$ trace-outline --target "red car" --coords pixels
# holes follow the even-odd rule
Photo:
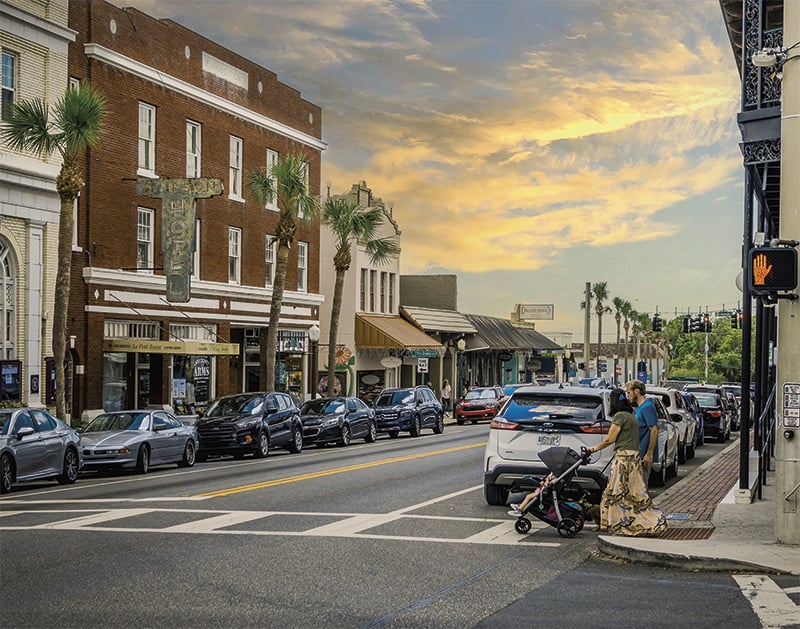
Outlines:
[[[475,424],[481,419],[490,420],[496,416],[505,398],[502,388],[498,386],[491,386],[487,387],[473,387],[466,394],[455,406],[455,417],[458,425],[463,425],[465,421],[470,420]]]

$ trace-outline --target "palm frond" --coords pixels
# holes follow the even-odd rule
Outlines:
[[[395,238],[390,237],[378,239],[371,239],[366,242],[365,249],[373,264],[384,265],[389,263],[392,259],[396,258],[400,255],[401,249]]]
[[[3,139],[13,151],[31,151],[43,158],[48,157],[56,148],[57,138],[54,132],[53,124],[50,119],[48,107],[41,99],[32,99],[18,102],[13,107],[10,115],[0,130]]]
[[[61,129],[60,142],[65,154],[71,154],[96,143],[102,131],[104,118],[106,114],[106,104],[104,98],[90,84],[82,84],[77,88],[69,89],[54,107],[54,119]]]
[[[275,178],[264,169],[258,170],[247,172],[247,185],[249,193],[258,204],[263,206],[274,201],[276,193]]]

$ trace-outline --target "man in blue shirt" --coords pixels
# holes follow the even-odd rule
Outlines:
[[[638,380],[633,380],[626,385],[628,399],[635,408],[635,412],[639,428],[640,453],[646,472],[650,471],[653,465],[654,455],[658,437],[658,420],[655,407],[650,399],[645,396],[646,391],[645,384]]]

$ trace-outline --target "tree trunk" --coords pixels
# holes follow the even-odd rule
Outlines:
[[[342,269],[336,268],[336,274],[334,292],[332,304],[328,347],[327,396],[331,396],[335,395],[335,386],[336,348],[338,333],[339,320],[341,312],[341,308],[345,275],[346,269]]]
[[[57,270],[53,310],[53,320],[52,347],[56,372],[56,417],[66,421],[66,385],[65,363],[67,344],[67,325],[71,275],[72,244],[74,223],[73,209],[75,197],[68,192],[60,194],[60,215]],[[71,417],[68,423],[72,423]]]
[[[270,391],[276,389],[275,376],[276,358],[279,322],[282,306],[289,251],[289,244],[279,238],[276,255],[275,277],[267,330],[266,335],[260,334],[261,343],[260,372],[260,388],[264,391]]]

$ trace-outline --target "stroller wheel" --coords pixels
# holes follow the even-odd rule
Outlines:
[[[570,518],[565,518],[558,523],[557,530],[559,534],[563,537],[567,538],[571,538],[575,536],[582,527],[579,527],[577,522]]]
[[[525,534],[529,532],[531,528],[531,521],[523,517],[518,519],[515,523],[515,530],[520,534]]]

